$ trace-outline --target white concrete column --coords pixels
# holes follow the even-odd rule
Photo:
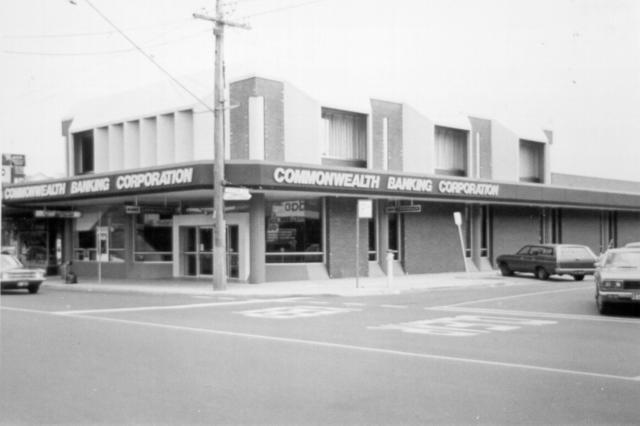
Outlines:
[[[194,111],[193,120],[194,160],[211,160],[214,156],[213,142],[214,126],[214,120],[213,113],[204,109]]]
[[[173,163],[175,158],[174,135],[174,114],[164,114],[157,117],[157,136],[156,140],[157,146],[156,157],[158,165]]]
[[[124,168],[128,169],[140,167],[140,121],[129,121],[124,123]]]
[[[94,128],[94,173],[109,172],[109,146],[108,127]]]
[[[150,117],[148,118],[143,118],[140,123],[140,148],[139,163],[140,167],[156,166],[156,137],[157,133],[156,124],[156,117]]]
[[[194,135],[193,110],[187,110],[185,111],[179,111],[175,113],[174,121],[175,125],[175,136],[174,140],[175,162],[181,162],[190,161],[194,160]]]
[[[113,171],[122,170],[124,163],[124,134],[123,123],[110,125],[108,128],[109,154],[109,161],[108,170]]]

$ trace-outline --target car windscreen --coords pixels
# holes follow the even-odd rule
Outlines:
[[[569,247],[563,247],[559,248],[558,253],[558,257],[561,259],[594,259],[595,257],[591,251],[588,247],[573,246]]]
[[[605,262],[605,266],[609,267],[632,268],[640,268],[640,251],[634,251],[632,252],[611,252],[607,257]]]
[[[3,254],[1,257],[1,264],[2,270],[14,268],[18,267],[22,267],[22,265],[19,261],[19,260],[12,256]]]

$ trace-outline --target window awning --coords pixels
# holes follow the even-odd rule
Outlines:
[[[76,219],[76,231],[88,231],[92,229],[96,224],[101,217],[103,212],[83,212],[82,216]]]

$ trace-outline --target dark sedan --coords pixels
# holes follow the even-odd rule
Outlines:
[[[598,268],[595,274],[595,295],[598,311],[602,314],[608,313],[610,306],[614,304],[623,303],[640,303],[640,248],[618,248],[620,249],[609,249],[598,263]]]
[[[551,275],[570,275],[577,281],[583,280],[586,275],[594,274],[596,257],[588,246],[574,244],[534,244],[524,246],[515,254],[498,255],[496,262],[503,276],[509,276],[516,272],[533,273],[538,279],[545,280]]]

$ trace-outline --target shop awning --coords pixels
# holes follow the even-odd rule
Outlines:
[[[83,212],[82,216],[76,219],[76,231],[88,231],[94,228],[96,224],[100,219],[102,215],[102,212]]]

